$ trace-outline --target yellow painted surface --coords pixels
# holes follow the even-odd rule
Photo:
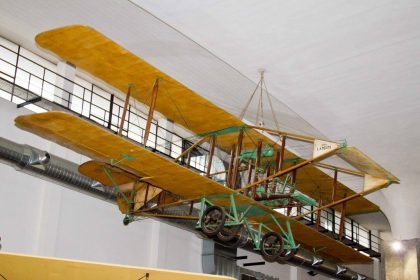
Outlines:
[[[342,150],[338,155],[345,160],[355,167],[359,170],[365,173],[377,178],[390,180],[394,182],[398,182],[400,180],[392,174],[381,166],[375,162],[366,155],[356,148],[354,147],[348,147]]]
[[[36,36],[36,41],[39,46],[55,54],[61,58],[75,65],[123,92],[127,91],[129,84],[135,84],[130,96],[144,103],[149,105],[151,89],[156,78],[161,78],[156,106],[156,110],[172,120],[197,134],[245,124],[242,121],[212,103],[140,58],[130,52],[94,29],[86,26],[74,25],[46,31]],[[323,200],[324,204],[331,202],[332,178],[328,176],[313,166],[306,166],[303,170],[298,172],[297,185],[299,190],[312,197]],[[361,196],[347,204],[347,215],[378,211],[379,207]],[[243,142],[243,150],[255,149],[257,141],[262,139],[264,147],[267,143],[279,150],[279,145],[258,132],[254,130],[247,130]],[[217,136],[217,146],[228,152],[237,139],[238,133]],[[340,182],[337,187],[337,197],[349,196],[355,193]],[[296,158],[293,153],[286,151],[285,158]]]
[[[118,136],[103,128],[80,118],[64,112],[48,112],[17,117],[15,121],[18,127],[52,141],[98,161],[108,162],[112,159],[119,160],[122,154],[128,154],[136,159],[131,161],[123,160],[117,166],[129,171],[139,177],[151,177],[148,181],[152,184],[178,195],[186,199],[192,199],[211,194],[228,194],[234,191],[214,181],[146,149],[135,143]],[[321,254],[342,263],[368,263],[371,259],[348,247],[298,222],[292,222],[292,228],[295,239],[305,247],[310,249],[326,246]],[[272,214],[283,224],[288,218],[246,196],[238,195],[235,199],[236,205],[253,205],[256,209],[260,209],[261,214],[250,217],[253,222],[264,222],[275,231],[280,232],[271,221],[270,217],[267,213]],[[229,205],[228,198],[219,198],[212,201],[219,205]]]
[[[36,280],[92,280],[96,279],[105,280],[137,280],[149,272],[149,280],[218,280],[232,280],[235,278],[223,276],[217,276],[205,274],[191,273],[176,271],[151,268],[118,265],[72,260],[40,257],[7,253],[0,253],[0,272],[7,280],[21,280],[25,279]]]

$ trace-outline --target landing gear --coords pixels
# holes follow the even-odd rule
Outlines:
[[[201,220],[201,228],[202,230],[207,236],[211,237],[216,235],[221,231],[224,226],[225,220],[226,218],[224,209],[221,207],[213,205],[205,209],[204,214],[203,213]]]
[[[234,239],[235,239],[243,226],[241,223],[240,225],[228,226],[224,226],[217,234],[217,238],[222,241],[224,242],[228,242]]]
[[[273,262],[277,260],[283,252],[283,240],[281,236],[275,232],[267,232],[263,237],[261,241],[261,254],[264,260],[268,262]]]
[[[253,245],[254,249],[261,252],[262,257],[268,262],[288,260],[294,256],[295,250],[299,247],[294,240],[290,224],[291,220],[283,220],[281,225],[275,215],[267,213],[267,216],[271,218],[271,222],[267,220],[264,222],[256,222],[252,216],[259,212],[261,216],[261,209],[255,209],[253,205],[242,205],[236,206],[235,198],[236,194],[218,194],[211,197],[203,197],[201,200],[201,207],[199,221],[196,228],[201,229],[203,233],[225,247],[234,248],[243,247],[249,242]],[[212,203],[212,199],[219,200],[224,199],[224,207],[217,206]],[[267,223],[272,225],[268,227]],[[230,204],[226,203],[229,200]]]
[[[230,248],[241,248],[245,246],[247,244],[249,236],[248,232],[245,226],[241,225],[236,226],[238,230],[237,232],[233,237],[232,239],[226,240],[221,240],[218,233],[217,238],[218,243],[225,247]]]

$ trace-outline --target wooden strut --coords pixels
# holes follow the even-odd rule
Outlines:
[[[129,84],[129,85],[125,101],[122,115],[118,132],[119,137],[120,136],[122,136],[123,128],[125,120],[127,109],[128,109],[129,101],[131,95],[131,91],[134,86],[133,84]]]
[[[249,159],[248,164],[247,178],[247,182],[246,184],[248,185],[252,183],[252,181],[253,175],[252,177],[253,168],[252,159]],[[250,189],[246,190],[244,194],[247,196],[248,196],[250,190],[248,190]]]
[[[234,164],[233,168],[232,181],[232,188],[235,189],[236,187],[237,179],[239,171],[240,159],[241,152],[242,148],[242,146],[244,131],[242,128],[239,132],[237,143],[236,151],[235,156]]]
[[[188,153],[196,147],[202,143],[206,140],[207,140],[208,137],[207,136],[202,138],[196,142],[191,146],[180,154],[179,156],[174,159],[175,163],[177,161]]]
[[[185,200],[181,200],[174,202],[161,205],[158,205],[150,208],[138,210],[132,213],[135,214],[143,215],[144,212],[147,212],[159,209],[164,208],[181,205],[194,202],[199,201],[200,198],[198,196],[197,198]]]
[[[216,135],[212,135],[210,139],[210,149],[208,159],[207,169],[206,176],[209,177],[210,177],[211,173],[212,160],[214,155],[214,152],[216,144]]]
[[[279,160],[278,167],[278,171],[281,171],[283,168],[284,156],[285,152],[286,140],[286,136],[282,136],[282,140]]]
[[[257,181],[251,184],[237,190],[236,191],[236,192],[240,192],[258,185],[274,178],[279,177],[292,171],[296,169],[300,168],[327,157],[331,155],[336,152],[339,148],[335,148],[317,157],[311,158],[313,159],[306,160],[300,163],[290,167],[286,169],[273,174],[273,175]]]
[[[311,211],[295,217],[295,219],[300,219],[306,216],[318,211],[326,208],[330,208],[342,203],[345,202],[349,201],[356,198],[361,197],[368,194],[376,191],[385,187],[389,185],[389,182],[383,184],[373,188],[369,190],[363,191],[352,195],[342,199],[323,206],[318,208]]]
[[[316,230],[319,231],[320,229],[321,213],[320,209],[317,213],[316,224]],[[318,205],[319,204],[321,207],[322,205],[322,199],[319,199]]]
[[[232,176],[234,163],[236,152],[235,154],[236,149],[236,145],[234,144],[233,143],[230,154],[230,159],[228,168],[227,179],[226,181],[229,187],[233,188],[232,183]]]
[[[156,79],[154,84],[153,87],[151,101],[149,108],[148,116],[143,140],[143,144],[146,145],[147,143],[150,131],[151,124],[153,119],[153,116],[156,104],[157,96],[159,88],[159,79]]]
[[[338,180],[338,170],[334,170],[333,186],[332,195],[332,200],[334,203],[336,196],[336,192]]]
[[[266,127],[257,126],[247,125],[247,128],[251,128],[253,129],[265,131],[275,133],[284,136],[286,136],[293,139],[300,140],[307,142],[311,142],[312,143],[316,140],[324,140],[322,139],[318,139],[318,138],[301,135],[292,133],[290,133],[274,129],[264,128]],[[330,141],[329,141],[327,142],[332,142]]]
[[[292,174],[291,183],[293,187],[296,183],[297,173],[297,169],[294,169],[292,172]],[[287,216],[290,216],[291,214],[291,213],[293,206],[287,208]],[[292,198],[289,198],[288,205],[292,204]],[[296,161],[292,164],[295,165],[296,165],[297,162]]]
[[[255,165],[255,170],[253,179],[252,183],[254,183],[258,181],[258,176],[259,170],[261,163],[262,142],[262,140],[259,140],[257,146],[256,158]],[[256,188],[253,188],[252,190],[253,198],[255,199],[257,197]]]
[[[339,232],[338,239],[341,240],[342,240],[344,233],[344,225],[346,214],[346,202],[343,202],[342,205],[340,221],[339,228]]]

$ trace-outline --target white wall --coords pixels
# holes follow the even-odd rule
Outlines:
[[[196,272],[201,272],[201,240],[192,233],[150,219],[133,223],[126,227],[122,223],[122,216],[115,205],[72,191],[60,186],[17,171],[12,167],[0,163],[0,234],[4,251],[45,256],[49,256],[132,265],[156,267]],[[0,136],[19,143],[24,143],[50,152],[55,155],[80,163],[86,160],[86,158],[60,146],[18,129],[14,125],[14,119],[17,115],[31,113],[25,109],[16,109],[16,105],[0,98]],[[178,256],[182,251],[182,257]]]

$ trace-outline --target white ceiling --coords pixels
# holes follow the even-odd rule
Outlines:
[[[372,200],[379,204],[389,219],[395,238],[408,239],[420,236],[420,189],[417,185],[420,177],[420,100],[420,1],[337,1],[238,1],[136,0],[137,4],[207,49],[210,53],[149,15],[129,1],[116,0],[66,1],[46,0],[42,1],[0,0],[0,33],[34,51],[33,37],[39,32],[56,27],[71,24],[86,24],[92,26],[206,97],[233,112],[238,112],[255,86],[247,78],[258,81],[258,68],[265,68],[267,85],[270,92],[295,111],[298,115],[289,112],[286,106],[279,105],[280,111],[286,112],[281,120],[282,125],[313,134],[321,134],[300,119],[299,115],[331,139],[346,138],[349,143],[361,149],[401,179],[401,183],[371,196]],[[233,66],[239,73],[213,57],[211,52]]]

